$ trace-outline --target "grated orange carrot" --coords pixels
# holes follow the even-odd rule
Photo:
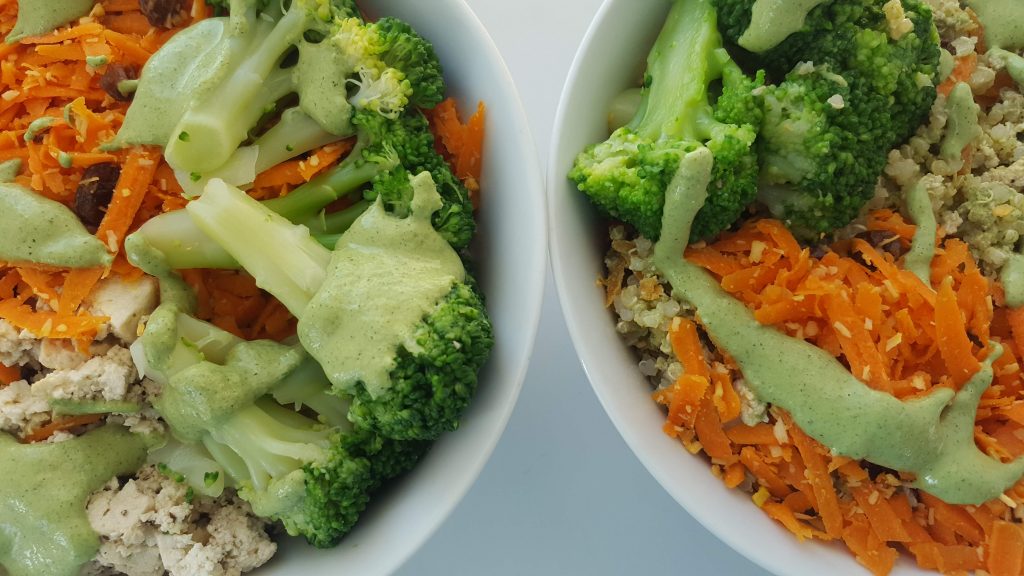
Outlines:
[[[983,277],[966,244],[956,239],[939,239],[932,265],[933,287],[905,270],[897,258],[860,238],[837,243],[819,257],[802,248],[779,222],[762,220],[748,223],[713,242],[689,247],[686,259],[712,273],[726,291],[750,307],[758,321],[819,346],[841,360],[866,384],[904,399],[922,394],[937,386],[957,387],[979,370],[991,339],[1004,342],[1004,354],[994,365],[995,381],[979,405],[976,438],[979,447],[1004,460],[1024,454],[1024,351],[1024,311],[1005,309],[999,285]],[[769,413],[768,422],[749,427],[721,410],[734,380],[743,376],[727,357],[725,375],[700,343],[697,324],[681,317],[671,323],[667,340],[691,380],[655,393],[655,398],[669,410],[665,430],[692,451],[704,451],[728,486],[734,485],[740,465],[767,495],[755,499],[765,512],[801,538],[841,539],[865,567],[877,574],[888,574],[902,548],[924,568],[951,573],[994,567],[1007,574],[1021,574],[1024,552],[1019,525],[1006,498],[974,507],[950,505],[915,489],[894,471],[879,471],[860,461],[833,455],[778,413]],[[916,228],[894,212],[882,209],[866,216],[867,229],[893,233],[893,240],[909,247]],[[1024,504],[1024,483],[1008,494],[1013,506]],[[608,293],[624,281],[624,274],[603,281]],[[989,555],[998,538],[998,548],[1009,551],[997,559]],[[681,407],[693,409],[697,394],[703,395],[694,415]]]
[[[478,103],[476,111],[464,125],[460,119],[456,101],[450,97],[431,110],[426,111],[431,127],[437,138],[440,150],[452,164],[454,173],[467,187],[476,206],[479,200],[480,179],[482,174],[483,146],[484,145],[486,108],[483,102]]]

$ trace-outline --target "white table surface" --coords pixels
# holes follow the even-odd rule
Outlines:
[[[763,576],[767,574],[725,546],[698,524],[663,491],[626,446],[597,401],[574,352],[549,275],[542,321],[532,365],[508,429],[476,484],[436,535],[399,571],[399,576],[449,576],[696,575]],[[573,55],[602,0],[466,0],[492,35],[518,86],[544,167],[558,101]]]

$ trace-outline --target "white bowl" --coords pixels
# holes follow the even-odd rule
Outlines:
[[[606,0],[580,47],[565,86],[555,122],[548,177],[551,247],[554,275],[570,334],[596,395],[624,439],[652,475],[697,521],[746,558],[779,575],[863,575],[867,573],[845,549],[816,542],[801,542],[757,508],[746,493],[727,489],[721,481],[711,475],[708,463],[701,457],[688,454],[679,443],[663,433],[664,412],[650,397],[651,388],[638,370],[636,358],[615,332],[613,312],[604,309],[604,293],[594,282],[603,272],[603,262],[608,243],[606,222],[566,176],[576,155],[587,145],[607,138],[607,109],[615,96],[641,79],[646,57],[670,4],[664,0]],[[893,574],[924,574],[903,560]]]
[[[450,92],[471,113],[479,100],[488,106],[479,239],[475,248],[475,264],[495,329],[496,346],[481,376],[479,390],[458,431],[444,435],[420,464],[387,492],[376,496],[352,533],[334,550],[318,551],[293,538],[284,543],[276,559],[254,573],[260,576],[314,576],[342,574],[372,576],[395,572],[443,522],[475,481],[505,428],[523,382],[540,317],[546,262],[546,227],[542,176],[527,122],[511,78],[493,42],[468,6],[461,0],[433,0],[424,3],[405,0],[362,0],[359,4],[373,16],[392,15],[410,22],[419,33],[433,42],[443,64]]]

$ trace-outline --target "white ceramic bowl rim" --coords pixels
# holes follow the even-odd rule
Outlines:
[[[480,235],[474,247],[476,269],[495,329],[495,348],[481,375],[480,388],[458,431],[443,436],[412,472],[373,500],[354,530],[332,551],[315,551],[294,538],[284,542],[277,558],[255,574],[282,576],[308,576],[334,574],[380,575],[395,572],[441,525],[475,481],[506,427],[524,380],[539,323],[546,270],[546,217],[541,170],[526,118],[511,76],[492,40],[464,0],[432,0],[426,3],[403,0],[361,0],[360,4],[371,16],[392,15],[410,22],[418,32],[433,43],[443,65],[450,92],[467,113],[475,110],[478,100],[487,104],[487,128],[481,185],[483,204],[479,217]]]
[[[627,444],[660,484],[701,524],[740,554],[778,575],[828,574],[833,575],[862,575],[866,573],[846,550],[837,545],[802,543],[753,505],[748,494],[726,488],[710,471],[705,458],[689,455],[680,444],[663,433],[664,412],[650,399],[650,386],[637,369],[637,359],[617,334],[612,311],[604,310],[604,293],[594,282],[604,271],[603,261],[608,241],[602,218],[566,176],[580,150],[607,137],[606,117],[612,99],[623,90],[636,85],[642,75],[645,58],[671,4],[663,0],[605,0],[583,41],[566,81],[555,122],[548,168],[548,201],[550,217],[551,254],[554,276],[568,328],[582,365],[600,402]],[[925,574],[904,560],[897,565],[894,575]]]

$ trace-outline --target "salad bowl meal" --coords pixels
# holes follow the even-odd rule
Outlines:
[[[521,386],[539,318],[545,259],[544,215],[538,166],[511,78],[485,31],[461,0],[421,3],[396,0],[7,0],[1,2],[0,142],[0,572],[3,576],[306,574],[387,574],[398,568],[440,524],[473,482],[503,431]]]
[[[1009,0],[608,0],[588,33],[565,86],[556,126],[548,183],[554,270],[570,331],[594,390],[631,448],[663,486],[702,524],[743,555],[777,574],[1023,573],[1024,569],[1024,383],[1020,363],[1024,353],[1024,143],[1024,6]]]

